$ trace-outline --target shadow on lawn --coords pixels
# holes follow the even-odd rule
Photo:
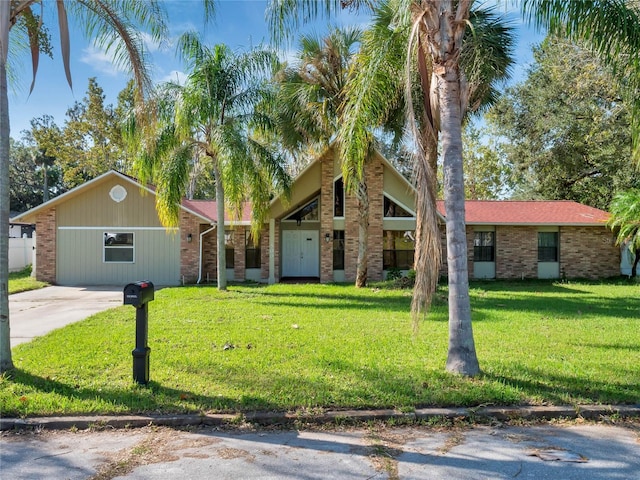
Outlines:
[[[518,368],[518,375],[499,375],[483,372],[483,378],[512,386],[520,390],[525,398],[538,399],[555,405],[596,403],[609,404],[637,404],[640,397],[640,383],[636,372],[629,372],[623,377],[627,379],[625,383],[612,383],[590,379],[565,376],[527,368],[521,365]]]
[[[306,292],[286,293],[265,291],[261,292],[262,300],[260,297],[253,299],[254,302],[265,304],[275,303],[280,306],[286,305],[292,307],[314,307],[324,309],[336,309],[341,310],[348,309],[405,312],[410,312],[411,296],[411,291],[407,290],[407,296],[395,297],[382,296],[378,297],[353,295],[344,293],[330,294],[318,292]]]
[[[521,291],[513,298],[502,298],[486,297],[477,294],[472,295],[471,302],[474,320],[490,319],[495,320],[500,320],[499,311],[536,313],[544,318],[566,320],[571,317],[576,319],[594,317],[637,320],[639,310],[637,298],[607,298],[594,295],[575,297],[568,296],[560,298],[550,298],[533,291],[525,294]],[[490,315],[483,314],[482,310],[496,312]]]
[[[254,410],[272,410],[276,408],[262,397],[243,396],[241,402],[225,397],[212,397],[182,389],[178,390],[164,386],[152,380],[145,386],[139,386],[132,383],[131,387],[123,388],[110,388],[102,386],[90,387],[68,384],[55,380],[34,375],[20,369],[14,369],[11,374],[11,382],[22,384],[45,393],[57,394],[69,398],[91,401],[99,399],[113,406],[113,410],[105,412],[109,414],[170,413],[176,414],[185,413],[198,413],[209,410],[215,410],[221,412],[232,412]],[[3,416],[14,414],[20,416],[23,412],[4,410]]]

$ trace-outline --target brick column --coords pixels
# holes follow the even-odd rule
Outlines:
[[[52,207],[44,212],[40,213],[36,216],[36,280],[52,283],[56,283],[57,228],[56,217],[56,208]]]
[[[210,282],[217,281],[217,228],[203,236],[203,245],[202,274],[202,281],[206,282],[208,277]],[[209,229],[210,225],[201,225],[201,233]]]
[[[260,279],[267,281],[269,278],[269,228],[267,223],[266,227],[261,230],[260,235],[260,254],[261,274]]]
[[[246,261],[245,238],[245,228],[249,228],[242,226],[236,226],[233,231],[234,257],[234,279],[240,281],[245,280],[246,274]]]
[[[495,238],[496,244],[496,278],[501,279],[537,278],[538,274],[537,227],[533,226],[497,226]]]
[[[368,254],[368,281],[379,281],[383,280],[383,236],[384,182],[384,167],[381,161],[378,157],[374,157],[370,162],[365,165],[365,178],[369,200]],[[356,237],[356,256],[357,254],[357,235]],[[357,203],[355,214],[357,215]]]
[[[474,243],[475,233],[473,227],[466,226],[467,254],[468,264],[467,266],[468,270],[468,278],[473,280],[474,276]],[[494,234],[494,246],[495,244],[495,232]]]
[[[320,230],[319,234],[320,252],[320,279],[321,283],[333,282],[333,228],[334,206],[334,191],[333,178],[335,153],[332,153],[321,159],[321,183],[320,208]],[[330,235],[331,242],[324,241],[326,234]]]
[[[180,243],[180,282],[184,278],[184,283],[194,283],[198,280],[199,273],[198,269],[199,265],[199,243],[200,223],[196,217],[186,212],[181,210],[179,227]],[[189,233],[191,236],[191,242],[187,241]]]

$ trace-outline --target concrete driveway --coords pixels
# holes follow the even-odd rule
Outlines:
[[[36,337],[41,336],[55,329],[84,319],[96,313],[121,305],[123,301],[123,287],[118,286],[100,287],[73,287],[52,286],[41,289],[9,295],[10,325],[10,337],[11,347],[31,340]]]

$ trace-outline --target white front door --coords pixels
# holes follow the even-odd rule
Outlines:
[[[314,230],[284,230],[282,236],[282,277],[319,277],[319,232]]]

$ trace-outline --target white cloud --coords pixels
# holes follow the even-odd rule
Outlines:
[[[188,75],[181,71],[176,70],[172,70],[166,75],[160,79],[160,82],[175,82],[181,85],[184,85]]]
[[[165,50],[166,46],[160,44],[154,40],[150,34],[145,32],[142,32],[139,34],[143,42],[143,44],[147,52],[156,52],[160,50]]]
[[[87,64],[95,70],[103,74],[114,77],[121,73],[126,73],[126,70],[116,65],[113,60],[112,56],[99,49],[92,45],[90,45],[84,49],[80,59],[81,62]]]

